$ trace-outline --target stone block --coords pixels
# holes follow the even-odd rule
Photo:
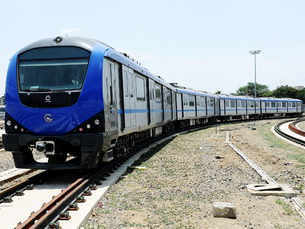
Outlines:
[[[216,217],[231,218],[235,219],[236,217],[236,208],[232,203],[224,202],[214,202],[213,205],[213,216]]]
[[[289,198],[296,196],[298,194],[287,184],[251,184],[246,186],[249,192],[253,195],[262,196],[266,196],[270,195],[277,196],[281,196]]]

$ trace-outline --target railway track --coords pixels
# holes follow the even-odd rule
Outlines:
[[[295,126],[299,123],[305,121],[305,119],[299,119],[289,124],[289,126],[288,126],[290,130],[299,135],[305,137],[305,131],[302,130]]]
[[[1,187],[0,192],[0,203],[8,203],[14,201],[11,199],[15,196],[19,196],[23,195],[24,191],[32,189],[36,183],[38,183],[45,178],[48,174],[48,172],[44,171],[28,170],[21,173],[1,181],[0,183]]]
[[[283,121],[277,124],[274,128],[275,132],[281,136],[293,142],[305,147],[305,141],[302,140],[298,138],[288,134],[281,130],[280,128],[282,125],[287,123],[290,122],[290,123],[288,126],[290,130],[299,135],[304,136],[305,136],[305,132],[299,129],[295,126],[296,124],[302,121],[304,121],[304,119],[298,119],[296,120],[289,120]]]
[[[59,191],[55,192],[54,190],[47,195],[48,200],[45,204],[45,201],[41,202],[38,208],[33,208],[21,222],[14,225],[16,229],[27,228],[75,228],[76,223],[73,227],[69,226],[61,227],[69,222],[74,213],[78,210],[81,203],[85,203],[88,198],[96,192],[95,190],[102,188],[104,193],[110,185],[117,181],[122,174],[143,154],[152,148],[176,136],[176,135],[194,131],[213,126],[214,125],[208,125],[208,126],[196,128],[177,133],[156,142],[152,144],[148,147],[135,154],[136,159],[126,159],[110,163],[101,169],[90,173],[85,173],[81,174],[75,178],[70,183],[66,183],[64,188],[60,187],[56,187]],[[34,176],[26,181],[9,188],[0,193],[0,203],[11,203],[15,197],[20,198],[35,189],[36,184],[45,183],[48,177],[52,176],[51,172],[45,172],[40,175]],[[115,178],[111,178],[110,181],[103,182],[109,178],[111,174],[116,174]],[[97,198],[94,200],[96,205],[97,201],[101,198],[100,194],[96,194]],[[48,188],[43,187],[39,187],[36,193]],[[36,194],[32,194],[31,198],[35,198]],[[77,225],[79,225],[82,221],[80,219]],[[23,209],[29,206],[22,206]],[[119,167],[120,172],[116,172]],[[16,205],[16,208],[20,208],[20,206]],[[53,186],[50,190],[55,189]],[[82,208],[84,208],[84,204],[82,204]],[[84,214],[88,215],[88,211]],[[77,218],[74,215],[73,218]]]
[[[86,207],[87,203],[93,202],[95,206],[102,195],[107,190],[109,186],[116,182],[127,170],[136,161],[145,153],[176,136],[177,134],[173,135],[157,141],[153,143],[149,146],[141,149],[129,157],[124,159],[109,163],[104,166],[100,169],[88,172],[78,174],[72,173],[71,177],[75,177],[72,182],[67,182],[63,185],[58,183],[60,174],[56,171],[56,176],[50,171],[43,172],[40,176],[34,176],[32,180],[23,183],[3,191],[2,203],[0,205],[0,221],[4,218],[6,222],[10,220],[9,218],[5,218],[4,215],[12,215],[11,219],[16,223],[13,226],[10,221],[10,226],[2,228],[14,228],[18,229],[33,228],[77,228],[81,224],[83,219],[78,219],[77,212],[85,211],[85,218],[93,207]],[[6,211],[1,206],[8,203],[12,205],[11,211]],[[23,216],[19,223],[12,217],[18,215],[18,210]],[[39,194],[44,195],[43,199],[48,201],[39,200],[39,208],[33,199],[40,199]],[[56,181],[56,185],[51,184],[51,181],[47,180],[53,177]],[[22,203],[22,198],[26,204]],[[11,212],[16,212],[14,216]],[[74,224],[73,220],[78,222]],[[15,199],[17,199],[14,205]]]
[[[85,202],[85,196],[91,195],[91,191],[96,189],[96,185],[93,181],[92,176],[85,176],[75,180],[75,181],[66,188],[60,192],[57,196],[53,197],[48,203],[43,204],[41,208],[37,211],[32,214],[26,221],[17,225],[16,229],[35,228],[44,228],[48,226],[50,228],[60,228],[58,220],[68,220],[71,218],[68,211],[78,210],[78,206],[77,203]]]
[[[304,146],[305,146],[305,141],[300,139],[295,136],[289,135],[289,134],[282,131],[280,127],[285,124],[289,123],[288,125],[288,129],[292,131],[294,133],[303,137],[305,137],[305,132],[296,127],[296,125],[300,122],[305,121],[304,117],[299,119],[295,120],[290,120],[281,122],[277,124],[274,128],[275,132],[281,136],[299,145]],[[302,217],[305,221],[305,203],[301,198],[297,197],[292,197],[291,200],[295,207],[295,208],[297,211]]]
[[[31,203],[31,198],[38,196],[42,186],[49,186],[50,191],[56,187],[57,191],[57,195],[54,195],[54,192],[46,193],[43,199],[50,201],[40,203],[41,207],[37,210],[33,205],[33,209],[27,211],[31,212],[26,219],[19,223],[13,227],[17,229],[34,228],[61,228],[59,224],[59,220],[68,220],[71,218],[69,212],[79,210],[78,203],[82,203],[86,202],[85,196],[90,196],[93,190],[96,190],[97,185],[125,161],[121,160],[106,165],[99,170],[84,172],[70,172],[70,177],[75,177],[72,182],[64,182],[64,185],[60,182],[54,185],[50,185],[54,179],[59,180],[61,179],[57,176],[61,174],[57,171],[43,171],[37,174],[35,174],[24,180],[1,191],[0,194],[0,204],[9,204],[14,205],[14,199],[17,198],[16,202],[20,202],[21,199],[29,196],[30,192],[35,192],[29,199],[26,206],[21,206],[25,209],[28,208],[32,208]],[[16,208],[20,208],[20,204],[16,203]],[[62,186],[67,186],[65,188],[61,189]]]

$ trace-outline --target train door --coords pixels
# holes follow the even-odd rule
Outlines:
[[[129,101],[130,94],[129,89],[129,85],[128,78],[129,80],[128,68],[123,65],[122,68],[122,75],[124,91],[124,111],[121,111],[125,113],[124,118],[125,116],[125,128],[127,128],[127,129],[131,127],[131,119],[128,111],[129,111],[130,108]]]
[[[146,97],[147,99],[146,92],[146,84],[147,86],[146,80],[148,80],[144,77],[138,74],[134,74],[135,81],[135,85],[136,85],[134,89],[135,93],[135,96],[134,96],[136,103],[135,101],[135,106],[136,112],[133,114],[135,114],[135,118],[136,124],[135,122],[136,127],[141,127],[147,125],[147,119],[148,117],[147,112],[148,114],[147,109],[148,109],[147,104]]]
[[[226,103],[227,103],[230,101],[228,100],[226,101],[225,99],[220,99],[220,115],[226,115],[226,105],[225,107]]]
[[[117,101],[117,97],[118,77],[118,69],[115,68],[115,64],[110,61],[105,59],[104,62],[103,68],[104,68],[103,72],[104,84],[104,100],[105,118],[106,124],[107,122],[106,128],[110,130],[114,130],[118,128],[118,122]]]
[[[170,106],[171,112],[171,120],[174,120],[175,114],[175,108],[174,110],[175,104],[174,93],[171,89],[170,92],[170,98],[171,102]]]
[[[181,94],[179,93],[177,93],[177,106],[178,120],[182,119],[183,115],[182,117],[182,101]]]
[[[220,103],[219,98],[215,97],[214,98],[214,114],[215,116],[219,116],[220,107]]]
[[[172,119],[175,120],[178,118],[175,116],[177,116],[176,111],[176,94],[173,90],[171,93],[172,97]]]
[[[136,96],[135,79],[135,74],[133,70],[132,70],[130,71],[129,72],[129,79],[130,97],[129,101],[130,111],[131,123],[131,127],[136,127]]]
[[[262,114],[267,112],[266,111],[265,101],[261,101],[261,112]]]
[[[123,66],[123,76],[124,94],[124,98],[125,118],[125,122],[126,128],[131,128],[135,127],[135,121],[136,123],[135,117],[136,119],[134,110],[135,108],[135,95],[136,97],[135,90],[135,79],[133,74],[133,70]]]
[[[155,99],[154,82],[150,79],[148,79],[149,83],[149,91],[150,107],[150,112],[151,122],[153,125],[156,121],[156,115],[155,108],[156,110]]]

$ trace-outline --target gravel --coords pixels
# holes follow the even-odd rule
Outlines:
[[[304,228],[303,222],[297,213],[292,209],[293,214],[288,215],[281,205],[277,204],[279,198],[271,196],[264,197],[252,196],[246,191],[246,184],[261,183],[261,179],[253,169],[233,152],[225,143],[225,132],[221,129],[232,129],[232,136],[236,133],[241,134],[233,139],[238,147],[246,145],[252,150],[257,148],[257,145],[244,141],[243,136],[252,131],[251,139],[257,135],[261,142],[266,140],[261,138],[259,132],[260,128],[269,128],[274,121],[257,122],[256,130],[250,130],[247,123],[221,126],[217,133],[215,127],[179,136],[169,143],[151,153],[140,161],[137,165],[147,169],[131,169],[114,185],[110,189],[102,199],[98,207],[94,209],[84,228],[94,228],[94,226],[101,228],[235,228]],[[229,202],[235,205],[237,210],[237,219],[214,218],[212,212],[212,202]],[[270,160],[262,164],[270,164]],[[258,164],[263,161],[263,157]]]

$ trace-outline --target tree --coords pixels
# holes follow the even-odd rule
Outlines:
[[[297,98],[303,101],[304,104],[305,102],[305,88],[301,90],[298,90],[297,93]]]
[[[303,101],[304,104],[305,100],[305,89],[299,90],[298,90],[293,87],[291,87],[287,85],[283,86],[277,87],[272,93],[274,97],[281,98],[294,98],[299,99]]]
[[[298,90],[294,88],[287,85],[283,86],[281,86],[276,88],[272,93],[273,96],[279,98],[297,98]]]
[[[244,96],[248,95],[249,96],[253,96],[255,95],[254,90],[254,83],[252,82],[247,82],[249,83],[245,86],[239,88],[236,92],[237,95],[241,95]],[[268,97],[272,95],[272,94],[267,85],[259,84],[257,82],[256,87],[256,91],[257,97]]]

